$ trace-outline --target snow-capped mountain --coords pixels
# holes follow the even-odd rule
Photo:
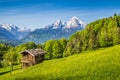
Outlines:
[[[0,27],[0,42],[1,40],[5,40],[10,41],[11,39],[11,42],[16,41],[28,42],[31,41],[38,43],[42,43],[48,40],[53,39],[58,39],[63,38],[61,37],[67,38],[72,34],[79,30],[80,30],[84,29],[86,24],[78,18],[76,17],[72,17],[69,21],[65,22],[63,22],[60,20],[55,21],[53,24],[49,25],[44,28],[37,29],[33,30],[25,28],[20,28],[14,25],[10,24],[1,24]]]
[[[75,28],[73,29],[79,28],[80,29],[84,29],[86,25],[85,23],[75,16],[73,17],[67,22],[63,22],[60,20],[54,21],[56,22],[52,24],[45,27],[45,28],[49,29],[47,28],[52,29],[66,29]]]
[[[10,24],[4,24],[0,25],[0,26],[8,31],[18,30],[19,28],[17,26]]]
[[[78,18],[77,17],[73,17],[67,22],[63,22],[60,20],[55,21],[53,24],[49,25],[44,28],[40,29],[36,29],[35,31],[31,32],[24,38],[22,40],[26,42],[31,41],[38,43],[42,43],[48,40],[53,39],[59,39],[63,37],[67,38],[72,34],[77,31],[80,30],[84,29],[86,24]]]
[[[61,29],[62,28],[64,24],[61,20],[56,20],[58,21],[54,21],[56,22],[50,25],[48,25],[44,28],[49,29]]]
[[[16,39],[21,39],[27,35],[31,30],[26,28],[18,28],[17,26],[10,24],[1,24],[0,27],[6,30],[15,36]]]
[[[1,27],[0,28],[0,41],[3,40],[15,40],[16,38],[14,35],[5,29]]]
[[[62,28],[63,24],[61,21],[62,20],[57,20],[53,25],[53,29],[55,29]]]
[[[84,29],[84,28],[86,24],[78,18],[75,16],[73,17],[68,21],[64,27],[65,28],[67,29],[68,27],[68,29],[73,28],[79,28]]]

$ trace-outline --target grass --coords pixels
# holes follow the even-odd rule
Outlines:
[[[9,67],[0,68],[0,75],[6,74],[7,73],[11,73],[11,67],[7,66]],[[13,67],[13,71],[15,71],[21,69],[21,65],[17,65]]]
[[[102,48],[98,50],[92,51],[87,51],[80,54],[78,54],[68,57],[60,59],[57,59],[45,61],[42,63],[28,68],[23,70],[19,69],[12,72],[12,75],[9,74],[11,73],[8,73],[0,75],[0,80],[120,80],[120,45],[117,45],[112,47],[106,48]],[[1,68],[0,71],[2,70]]]

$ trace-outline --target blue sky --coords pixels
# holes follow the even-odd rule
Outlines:
[[[91,22],[92,21],[105,17],[107,17],[111,16],[115,13],[120,13],[120,0],[0,0],[0,24],[12,24],[16,25],[20,27],[37,28],[41,28],[47,26],[45,25],[51,24],[57,20],[60,19],[63,21],[68,21],[71,17],[76,16],[80,18],[83,21],[87,23]]]

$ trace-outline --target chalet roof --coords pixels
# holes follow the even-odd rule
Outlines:
[[[42,49],[28,49],[30,50],[26,50],[20,53],[23,54],[26,52],[27,52],[34,56],[46,54],[47,52]]]

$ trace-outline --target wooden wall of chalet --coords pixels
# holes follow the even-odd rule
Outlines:
[[[25,68],[31,66],[35,64],[35,57],[30,54],[26,52],[24,52],[21,60],[22,64],[22,68]]]
[[[24,52],[22,56],[21,63],[22,61],[22,68],[25,68],[33,65],[39,63],[44,60],[44,54],[42,55],[40,54],[36,56],[34,56],[27,52]]]

